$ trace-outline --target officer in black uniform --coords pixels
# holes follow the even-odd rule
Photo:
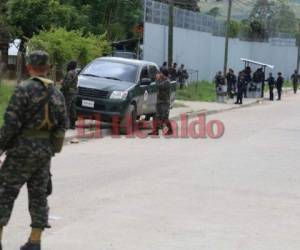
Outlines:
[[[177,81],[177,76],[178,78],[177,71],[177,63],[174,63],[172,67],[170,68],[168,74],[169,72],[170,80],[173,81]],[[166,72],[165,70],[164,72]]]
[[[250,66],[247,66],[244,71],[244,85],[243,94],[246,99],[247,97],[247,91],[248,87],[252,80],[252,76],[251,78],[252,71]]]
[[[278,76],[276,83],[276,86],[278,94],[278,98],[279,102],[281,100],[282,90],[284,82],[284,78],[282,77],[282,73],[280,72],[279,71]]]
[[[233,99],[234,97],[234,95],[236,91],[237,78],[235,74],[234,73],[233,69],[229,69],[229,72],[226,77],[227,81],[227,85],[228,87],[227,91],[228,91],[229,98]]]
[[[270,97],[270,101],[273,101],[274,99],[274,91],[273,93],[276,84],[275,77],[274,79],[272,72],[271,74],[270,72],[269,77],[267,80],[269,88]]]
[[[235,104],[243,104],[243,97],[246,81],[246,77],[244,71],[240,72],[239,74],[237,86],[237,102],[236,100]]]
[[[298,70],[295,70],[293,75],[291,77],[293,83],[293,87],[294,93],[295,94],[297,93],[299,81],[300,79],[300,75],[298,74]]]

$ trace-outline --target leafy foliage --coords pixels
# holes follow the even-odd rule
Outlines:
[[[208,11],[207,14],[212,16],[215,17],[222,15],[221,14],[221,12],[219,7],[214,7]]]
[[[132,30],[134,26],[138,24],[142,17],[142,5],[140,0],[6,0],[0,0],[7,8],[7,19],[11,25],[17,27],[17,35],[30,38],[41,30],[48,30],[52,27],[63,27],[69,30],[80,30],[85,34],[92,33],[98,35],[107,32],[108,38],[112,40],[122,39],[133,36]]]
[[[260,34],[264,33],[267,38],[270,35],[277,33],[289,33],[294,34],[297,30],[297,20],[296,16],[294,12],[291,8],[286,0],[271,1],[269,0],[257,0],[257,1],[250,15],[249,21],[253,27],[254,31],[260,30]]]
[[[229,36],[230,38],[234,38],[238,37],[240,30],[240,23],[238,21],[232,20],[231,19],[230,24]]]
[[[47,51],[49,53],[51,58],[51,62],[61,68],[65,62],[74,59],[78,61],[81,65],[85,65],[90,61],[106,53],[110,53],[110,47],[106,39],[106,35],[96,36],[98,35],[89,34],[85,36],[83,35],[82,31],[68,31],[63,28],[53,28],[49,31],[41,31],[38,35],[34,35],[32,39],[31,38],[28,44],[29,51],[40,49]]]
[[[2,82],[0,82],[0,127],[3,123],[3,120],[4,114],[8,104],[10,98],[13,93],[15,86],[11,84],[6,84]]]

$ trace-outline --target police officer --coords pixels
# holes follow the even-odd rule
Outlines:
[[[177,81],[177,63],[174,63],[172,67],[169,69],[169,74],[171,82],[172,81]]]
[[[298,70],[295,70],[293,75],[291,77],[293,83],[293,87],[294,93],[295,94],[297,93],[299,81],[300,79],[300,75],[298,74]]]
[[[220,71],[216,74],[215,79],[216,91],[217,96],[224,96],[224,89],[223,89],[226,85],[225,79],[221,71]],[[226,93],[225,94],[226,96]]]
[[[233,99],[234,97],[234,95],[236,91],[237,78],[235,74],[234,73],[233,69],[229,69],[229,72],[226,77],[227,81],[228,90],[227,88],[229,98]]]
[[[173,131],[171,123],[169,120],[170,107],[171,91],[171,84],[168,78],[168,70],[165,69],[160,73],[157,76],[158,93],[156,111],[156,116],[154,120],[153,127],[153,132],[148,135],[159,135],[159,130],[162,129],[165,124],[168,128],[167,136],[168,135],[172,135]]]
[[[282,90],[284,82],[284,78],[282,77],[282,73],[280,72],[279,71],[278,76],[276,83],[276,86],[278,94],[278,98],[279,102],[281,100]]]
[[[252,70],[250,66],[247,66],[244,71],[244,85],[243,94],[246,99],[247,97],[247,93],[248,87],[252,80],[251,73],[252,75]]]
[[[162,66],[160,67],[160,71],[161,73],[164,69],[168,69],[167,62],[163,62]]]
[[[182,64],[177,73],[178,79],[178,81],[180,85],[180,89],[183,89],[184,86],[186,81],[188,78],[189,77],[186,68],[185,70],[185,66],[186,65]]]
[[[273,93],[276,84],[275,77],[274,79],[272,72],[271,74],[270,72],[269,77],[267,80],[269,88],[270,97],[270,101],[273,101],[274,99],[274,91]]]
[[[35,51],[30,54],[28,60],[27,69],[31,78],[21,83],[16,89],[10,101],[5,114],[4,124],[0,131],[0,152],[6,151],[7,156],[0,170],[0,235],[10,219],[14,203],[22,186],[26,183],[28,188],[29,208],[32,224],[31,222],[32,231],[28,241],[25,245],[21,247],[21,250],[41,250],[41,239],[42,231],[47,227],[48,217],[47,186],[49,181],[50,165],[51,156],[61,151],[64,137],[67,119],[65,103],[63,95],[56,89],[53,82],[47,78],[50,68],[48,54],[42,51]]]
[[[265,74],[262,68],[260,68],[256,70],[253,75],[253,81],[255,89],[257,89],[258,84],[261,84],[261,98],[265,97],[264,96],[265,82]]]
[[[244,90],[246,83],[246,77],[244,71],[240,72],[239,74],[237,86],[237,102],[236,100],[235,104],[243,104],[243,98]]]
[[[76,71],[77,66],[77,62],[76,61],[72,61],[68,63],[67,68],[67,73],[62,83],[62,91],[64,95],[66,103],[67,110],[68,116],[68,128],[71,129],[75,129],[76,119],[77,121],[76,105],[77,87],[78,79],[78,75]]]
[[[261,93],[261,98],[264,98],[265,86],[265,81],[266,77],[265,72],[263,68],[260,68],[260,81],[262,85],[260,86],[262,86]]]

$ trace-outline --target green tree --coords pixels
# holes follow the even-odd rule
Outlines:
[[[7,5],[7,18],[10,24],[17,28],[17,33],[24,41],[26,38],[30,38],[35,34],[39,33],[40,30],[49,30],[53,26],[64,27],[68,29],[77,29],[85,26],[85,22],[86,17],[79,14],[75,8],[71,6],[65,5],[60,4],[58,0],[8,0]]]
[[[276,12],[272,18],[271,25],[273,28],[272,32],[278,32],[294,34],[297,32],[298,28],[298,23],[297,18],[294,12],[288,4],[287,1],[280,1],[279,5],[278,3],[278,8]]]
[[[138,0],[61,0],[60,3],[62,4],[71,5],[75,7],[79,13],[88,17],[88,24],[87,30],[95,34],[103,34],[103,32],[107,32],[108,38],[111,40],[116,40],[133,37],[132,29],[142,21],[143,11],[142,5],[142,1]]]
[[[63,28],[53,28],[49,31],[43,31],[36,35],[31,38],[27,44],[30,51],[39,49],[47,51],[50,55],[51,62],[59,68],[61,68],[68,60],[74,59],[78,61],[81,66],[85,65],[92,60],[103,55],[105,53],[110,53],[110,46],[106,38],[106,34],[99,36],[90,34],[85,36],[81,31],[68,31]]]
[[[13,31],[12,27],[9,25],[6,17],[6,13],[7,9],[6,6],[7,0],[0,0],[0,51],[1,55],[0,68],[2,68],[1,64],[4,63],[6,66],[8,62],[8,49],[9,43],[11,39]],[[1,71],[0,73],[1,75]]]
[[[214,17],[220,16],[221,15],[220,10],[220,8],[218,7],[214,7],[208,11],[207,14],[210,15]]]
[[[238,21],[232,20],[230,22],[230,27],[229,36],[230,38],[234,38],[238,37],[238,36],[240,32],[240,23]]]
[[[254,26],[257,26],[259,22],[260,24],[265,31],[266,37],[279,32],[286,33],[295,33],[297,30],[297,20],[296,16],[294,12],[289,5],[287,0],[279,0],[275,1],[265,0],[257,0],[251,13],[249,18],[249,22],[254,24]]]

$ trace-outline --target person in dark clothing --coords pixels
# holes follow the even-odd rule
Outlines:
[[[252,71],[250,66],[247,66],[244,71],[244,81],[245,81],[244,85],[243,94],[246,99],[247,97],[247,93],[248,85],[251,83],[252,79],[251,75]]]
[[[225,79],[221,71],[220,71],[216,74],[215,79],[216,89],[217,93],[221,92],[222,91],[222,87],[226,85]]]
[[[246,82],[246,77],[244,71],[240,72],[239,74],[237,86],[237,102],[236,100],[235,104],[243,104],[243,95]]]
[[[278,94],[278,100],[281,100],[282,90],[284,82],[284,78],[282,77],[282,73],[280,72],[279,71],[278,76],[276,83],[276,86]]]
[[[164,62],[162,66],[160,67],[160,71],[161,73],[164,69],[168,69],[167,62]]]
[[[236,76],[234,73],[233,69],[229,69],[229,72],[226,77],[228,89],[227,88],[228,94],[228,96],[232,99],[233,99],[236,92],[237,77]]]
[[[78,75],[76,70],[77,66],[77,62],[75,61],[70,61],[67,66],[67,73],[63,81],[62,82],[62,92],[65,98],[68,115],[68,128],[71,129],[75,129],[76,119],[77,121],[76,102],[78,77]]]
[[[300,75],[298,74],[298,70],[295,70],[293,75],[291,77],[293,83],[293,87],[294,93],[295,94],[297,93],[299,81],[300,79]]]
[[[183,89],[185,85],[186,80],[190,77],[189,76],[186,69],[185,70],[185,66],[186,65],[182,64],[177,73],[178,79],[178,81],[180,85],[180,89]]]
[[[274,99],[274,91],[273,93],[276,83],[275,79],[272,74],[271,72],[269,75],[269,77],[266,81],[268,82],[270,97],[270,101],[273,101]]]
[[[225,78],[220,70],[216,75],[215,78],[214,82],[215,80],[216,90],[217,102],[222,103],[226,102],[225,101],[225,96],[227,95],[226,84]]]
[[[168,74],[169,72],[170,80],[173,81],[177,81],[177,63],[174,63],[172,67],[170,68]]]
[[[263,70],[263,68],[258,68],[260,69],[257,69],[253,75],[253,82],[255,85],[256,87],[259,84],[261,84],[261,95],[262,99],[264,96],[265,80],[265,74]]]
[[[158,92],[156,110],[156,115],[153,124],[153,131],[149,135],[154,136],[152,135],[156,136],[159,135],[159,130],[161,129],[162,130],[164,125],[166,125],[168,129],[166,135],[171,135],[173,134],[173,130],[172,125],[169,119],[170,108],[171,90],[171,84],[169,79],[168,78],[168,70],[166,69],[157,75],[157,80]]]
[[[261,98],[264,98],[265,84],[265,80],[266,78],[265,73],[262,67],[259,72],[260,72],[260,81],[262,85],[262,89],[261,92],[262,90],[261,94]]]

